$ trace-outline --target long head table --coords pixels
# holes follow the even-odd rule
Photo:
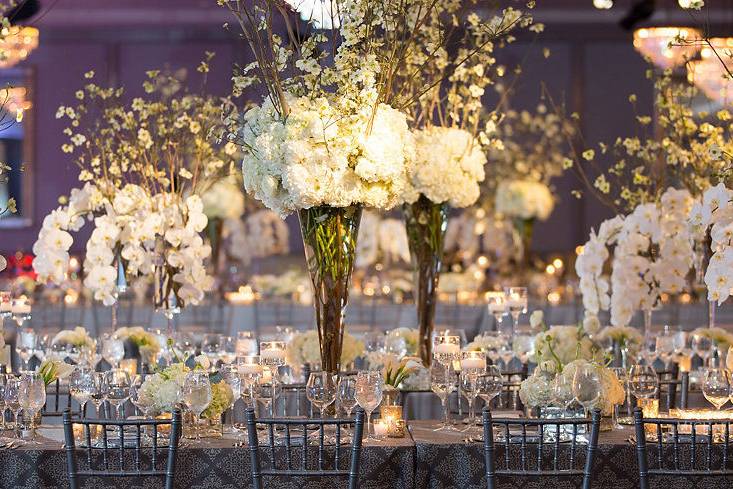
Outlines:
[[[361,487],[367,489],[429,489],[485,488],[482,443],[466,443],[466,434],[458,433],[433,432],[435,421],[412,421],[409,427],[409,433],[404,439],[388,439],[373,444],[365,443],[361,464]],[[237,440],[234,435],[197,442],[186,440],[177,457],[176,487],[189,489],[206,488],[251,488],[249,453],[247,447],[235,446]],[[7,449],[0,449],[0,488],[68,488],[62,439],[63,434],[61,426],[44,426],[39,429],[42,445]],[[635,448],[629,441],[632,431],[630,427],[617,431],[601,433],[595,468],[594,488],[609,489],[635,489],[639,487]],[[712,478],[695,483],[689,480],[661,480],[659,487],[722,489],[731,487],[731,481],[723,478]],[[557,489],[569,487],[567,481],[543,478],[542,480],[506,481],[499,487]],[[291,484],[269,483],[265,487],[303,489],[344,488],[343,480],[328,481],[306,480]],[[95,479],[83,486],[98,489],[123,487],[117,479]],[[124,484],[125,488],[139,487],[143,488],[156,487],[151,481],[138,485]],[[502,447],[497,445],[497,456],[503,457]]]

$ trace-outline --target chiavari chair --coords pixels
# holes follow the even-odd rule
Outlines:
[[[718,477],[729,478],[733,477],[733,462],[731,455],[732,428],[733,420],[723,420],[699,419],[694,420],[667,418],[644,418],[640,408],[635,408],[634,417],[638,466],[641,489],[649,489],[651,478],[664,477],[666,482],[675,477],[688,481],[710,477]]]
[[[348,489],[358,489],[360,459],[364,424],[364,410],[358,409],[354,420],[346,419],[309,420],[303,419],[256,419],[254,408],[246,408],[246,419],[253,483],[254,489],[263,489],[263,477],[279,480],[305,478],[338,478],[348,480]],[[258,434],[258,427],[263,429],[264,435]],[[344,443],[348,436],[352,437],[350,443]],[[350,452],[350,460],[344,456]],[[333,443],[329,442],[332,435]]]
[[[544,477],[581,480],[583,489],[590,489],[593,472],[593,466],[600,428],[601,414],[599,410],[594,411],[591,418],[559,419],[507,419],[493,418],[489,409],[483,409],[483,418],[485,471],[488,489],[497,489],[499,477],[520,479]],[[581,428],[585,428],[586,442],[581,440]],[[503,456],[499,456],[497,449],[499,445],[503,446]],[[495,429],[501,436],[501,441],[495,438]]]
[[[663,400],[667,411],[678,407],[684,409],[688,407],[689,383],[689,372],[682,372],[679,378],[660,378],[659,383],[659,388],[656,396],[662,406]],[[677,400],[678,396],[680,400],[678,405]]]
[[[67,410],[63,415],[66,460],[70,489],[77,489],[82,486],[81,479],[101,477],[106,478],[127,479],[158,478],[163,479],[165,489],[173,489],[177,453],[181,434],[181,410],[175,410],[170,420],[154,419],[118,420],[96,419],[85,419],[81,420],[72,418],[71,412]],[[81,441],[78,447],[73,425],[81,426],[80,435]],[[164,434],[166,429],[169,433],[165,443],[161,443],[159,435]]]

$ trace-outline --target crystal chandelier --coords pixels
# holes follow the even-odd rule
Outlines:
[[[733,105],[733,83],[726,69],[733,71],[733,60],[731,56],[733,49],[733,38],[710,38],[710,45],[702,48],[700,53],[701,59],[689,63],[687,67],[688,71],[688,80],[692,83],[709,98],[723,105]]]
[[[23,26],[11,26],[0,29],[0,68],[9,68],[26,59],[33,50],[38,47],[39,39],[39,30],[33,27]]]
[[[674,45],[676,40],[692,40],[701,38],[701,33],[696,29],[684,27],[651,27],[637,29],[634,33],[633,45],[643,56],[649,58],[658,68],[667,69],[679,66],[696,55],[701,47],[697,45]]]

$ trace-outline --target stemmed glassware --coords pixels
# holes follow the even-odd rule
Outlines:
[[[652,398],[656,395],[659,388],[659,379],[653,367],[649,365],[634,365],[629,372],[628,378],[629,390],[637,399],[648,400]]]
[[[237,348],[236,341],[232,337],[228,336],[221,336],[220,343],[219,358],[223,364],[227,365],[231,365],[236,360],[237,352]]]
[[[486,407],[490,407],[492,400],[501,393],[503,386],[503,376],[498,366],[494,365],[491,365],[486,368],[486,372],[478,376],[477,383],[478,396],[484,401]]]
[[[460,364],[461,368],[460,380],[461,382],[461,391],[463,395],[467,400],[469,405],[469,417],[467,421],[469,428],[475,424],[476,420],[474,406],[478,393],[477,379],[480,374],[486,371],[486,357],[484,353],[480,351],[463,351]]]
[[[4,396],[8,378],[8,375],[4,374],[0,374],[0,430],[6,430],[6,425],[5,414],[6,408]]]
[[[97,384],[94,371],[90,367],[79,366],[74,369],[69,378],[69,390],[71,397],[80,404],[82,417],[86,416],[86,405],[93,397],[97,392],[99,388]]]
[[[31,432],[30,443],[39,444],[34,441],[35,435],[35,425],[34,420],[37,413],[42,409],[46,402],[46,385],[41,375],[37,372],[26,372],[21,375],[20,379],[18,396],[19,406],[23,411],[24,421],[27,416],[27,422]]]
[[[430,373],[430,378],[431,390],[439,397],[444,413],[443,423],[433,431],[455,431],[455,429],[449,422],[448,398],[455,389],[455,383],[453,379],[453,373],[450,364],[446,369],[436,363],[431,366]]]
[[[655,348],[657,356],[660,358],[666,368],[675,350],[675,337],[670,334],[669,328],[665,326],[663,334],[656,337],[655,342]]]
[[[624,393],[627,405],[629,402],[628,373],[626,369],[621,367],[615,367],[610,369],[616,376],[624,389]],[[621,405],[614,405],[613,410],[613,424],[615,429],[621,429],[622,427],[619,421],[619,416]]]
[[[598,400],[601,394],[601,383],[596,366],[589,364],[585,364],[577,366],[572,382],[572,390],[575,400],[584,408],[585,416],[588,417],[590,410]]]
[[[552,384],[553,394],[552,396],[555,404],[556,404],[566,412],[575,400],[575,395],[573,389],[573,378],[568,375],[557,374]]]
[[[13,421],[17,427],[19,414],[21,409],[19,397],[20,393],[20,377],[8,376],[7,379],[4,392],[4,402],[6,409],[10,410],[13,416]]]
[[[251,331],[241,331],[237,333],[237,337],[235,345],[236,355],[239,357],[258,355],[258,346],[257,341]]]
[[[38,336],[31,328],[18,330],[18,337],[16,347],[17,353],[21,360],[21,370],[25,371],[29,370],[29,362],[35,353],[38,346]]]
[[[95,408],[97,418],[102,418],[102,407],[106,399],[105,394],[107,393],[104,389],[105,380],[106,372],[94,372],[94,379],[95,389],[90,399]]]
[[[491,291],[486,293],[488,312],[494,317],[496,325],[496,330],[500,331],[500,326],[503,321],[504,316],[506,316],[508,312],[508,306],[505,293],[500,291]]]
[[[383,397],[383,379],[381,371],[362,371],[357,374],[355,389],[356,387],[356,393],[355,398],[360,407],[366,411],[367,415],[367,435],[366,440],[371,441],[379,441],[372,435],[371,422],[371,415],[381,402]]]
[[[729,372],[725,369],[721,368],[711,368],[706,371],[702,389],[705,398],[718,410],[727,403],[731,395],[731,381]]]
[[[255,407],[255,387],[259,385],[259,380],[263,373],[263,368],[259,363],[259,355],[249,355],[247,356],[240,356],[237,360],[237,369],[240,377],[244,384],[241,395],[246,404],[245,394],[248,395],[252,406]]]
[[[262,341],[260,344],[260,361],[261,365],[270,367],[275,375],[278,371],[278,368],[285,365],[286,353],[286,346],[285,342],[279,341]]]
[[[186,376],[182,390],[182,395],[184,403],[194,415],[194,423],[196,435],[196,440],[200,440],[200,432],[197,426],[200,417],[212,401],[212,390],[208,372],[195,371],[190,373]]]
[[[180,360],[185,362],[190,356],[194,355],[196,347],[192,337],[186,333],[182,332],[177,332],[173,334],[174,342],[173,348],[175,356],[178,356]]]
[[[264,367],[262,375],[258,377],[258,383],[255,387],[256,391],[255,395],[257,400],[268,410],[271,418],[274,418],[276,400],[278,399],[282,392],[282,385],[275,375],[272,374],[272,370],[268,367]]]
[[[712,352],[713,346],[712,341],[708,338],[700,334],[693,334],[691,340],[691,347],[694,352],[703,360],[703,366],[708,366],[708,360]]]
[[[124,342],[114,336],[105,334],[101,339],[102,345],[102,357],[107,362],[115,369],[119,368],[120,363],[124,356],[125,355]]]
[[[528,293],[526,287],[507,287],[505,290],[506,299],[508,310],[513,319],[511,335],[513,338],[514,331],[516,331],[518,326],[519,318],[521,314],[526,314],[528,305]]]
[[[346,375],[340,377],[338,384],[338,391],[337,395],[339,406],[345,410],[348,418],[351,418],[353,409],[357,406],[356,393],[356,383],[357,377],[353,375]]]
[[[221,348],[221,335],[215,334],[207,334],[204,338],[201,347],[201,353],[206,355],[210,362],[212,368],[216,365],[218,361]]]
[[[24,297],[20,297],[12,301],[11,313],[12,317],[16,322],[19,328],[21,328],[24,322],[31,319],[31,308],[30,301]]]
[[[131,379],[128,372],[122,369],[113,369],[104,373],[104,380],[102,386],[102,392],[105,400],[115,407],[119,419],[124,419],[124,403],[129,399],[130,395]]]
[[[234,407],[237,401],[241,396],[243,392],[242,386],[243,384],[243,380],[240,376],[236,365],[224,364],[220,370],[223,380],[232,390],[232,399],[231,404],[226,408],[231,411]],[[232,432],[237,431],[233,425],[226,427],[227,431]]]
[[[325,409],[335,401],[336,397],[338,380],[337,375],[326,372],[313,372],[310,375],[306,385],[306,397],[315,407],[319,409],[321,419],[325,419]]]

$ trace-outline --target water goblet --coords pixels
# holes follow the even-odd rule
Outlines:
[[[219,355],[221,348],[221,335],[215,334],[208,334],[204,336],[204,338],[201,347],[201,353],[205,355],[209,360],[212,368],[215,367],[219,359]]]
[[[478,395],[484,402],[486,407],[490,407],[492,400],[501,393],[504,380],[501,371],[497,365],[491,365],[486,368],[486,372],[480,375],[477,380]]]
[[[353,375],[345,375],[340,378],[338,384],[338,391],[337,396],[340,407],[344,409],[348,418],[351,418],[353,409],[357,406],[356,393],[356,383],[357,377]]]
[[[572,379],[572,390],[575,400],[584,408],[585,416],[588,417],[590,409],[595,405],[599,398],[602,390],[600,378],[596,366],[589,364],[584,364],[577,367]]]
[[[86,416],[86,405],[98,390],[98,386],[95,379],[95,373],[90,367],[78,366],[72,372],[69,379],[69,392],[73,399],[77,401],[81,408],[82,417]]]
[[[221,335],[220,339],[219,350],[219,358],[223,364],[227,365],[231,365],[235,361],[237,356],[237,351],[236,342],[233,337]]]
[[[104,389],[105,379],[106,372],[94,372],[94,379],[95,389],[90,399],[93,404],[95,408],[96,415],[98,418],[102,418],[102,407],[106,399],[105,394],[107,393]]]
[[[629,391],[637,398],[643,400],[649,400],[657,394],[659,387],[659,379],[653,367],[649,365],[633,365],[629,372],[628,379]]]
[[[101,339],[102,347],[102,358],[111,365],[114,369],[119,368],[119,365],[125,354],[124,342],[114,336],[105,334]]]
[[[374,442],[379,440],[372,435],[371,424],[371,415],[381,402],[383,397],[383,379],[381,371],[359,371],[357,375],[355,389],[356,387],[356,393],[355,397],[358,404],[367,414],[367,435],[366,440]]]
[[[704,397],[718,410],[727,403],[731,395],[731,384],[729,372],[722,368],[707,369],[702,387]]]
[[[130,395],[131,379],[129,374],[126,370],[120,369],[113,369],[105,373],[102,388],[104,399],[108,401],[115,409],[120,420],[124,418],[124,403],[129,399]]]
[[[325,419],[325,409],[335,401],[336,397],[338,380],[337,375],[326,372],[313,372],[310,375],[306,385],[306,397],[315,407],[319,409],[321,419]]]
[[[526,287],[507,287],[505,290],[506,300],[509,313],[512,317],[513,321],[512,328],[512,337],[513,335],[513,331],[517,329],[519,318],[521,314],[526,314],[528,305],[528,292]]]
[[[563,375],[560,373],[555,376],[552,386],[552,394],[553,402],[559,407],[566,411],[568,410],[575,400],[575,395],[573,391],[573,377],[567,375]]]
[[[200,440],[200,431],[196,426],[201,415],[211,403],[212,399],[212,390],[208,372],[195,371],[189,373],[185,378],[182,390],[182,394],[183,400],[187,407],[194,415],[194,423],[196,435],[196,440]]]
[[[21,360],[21,370],[26,372],[29,368],[29,361],[36,351],[37,350],[38,336],[33,330],[29,328],[18,330],[16,349],[17,353]]]
[[[20,378],[18,397],[19,406],[23,411],[23,418],[29,417],[27,422],[30,429],[30,443],[35,444],[39,444],[35,439],[35,416],[42,409],[46,402],[46,386],[43,377],[37,372],[24,372]]]
[[[503,291],[491,291],[486,293],[488,312],[494,317],[497,331],[499,330],[504,318],[508,312],[508,307],[506,295]]]
[[[453,373],[451,367],[443,368],[438,364],[432,364],[430,371],[430,383],[432,392],[436,394],[440,399],[444,414],[443,422],[435,431],[455,431],[455,429],[450,423],[449,417],[448,400],[449,395],[455,390],[455,383],[453,379]]]
[[[21,408],[19,399],[20,385],[20,378],[15,376],[7,376],[4,392],[4,406],[10,411],[13,416],[13,422],[16,427],[18,424],[18,419]]]

